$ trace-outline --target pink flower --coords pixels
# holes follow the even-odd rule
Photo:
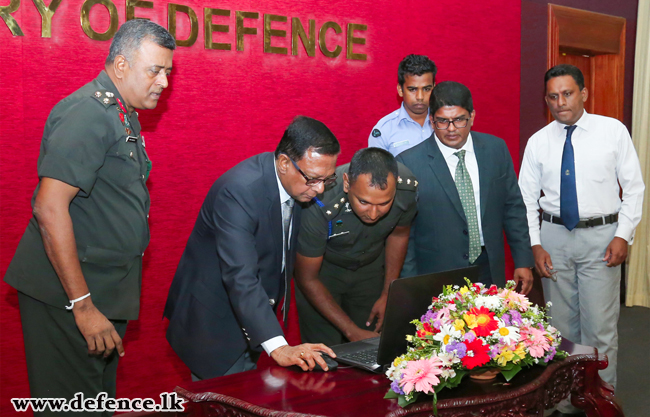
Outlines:
[[[534,327],[526,327],[521,328],[519,341],[523,341],[528,349],[531,356],[535,358],[540,358],[544,356],[544,352],[550,350],[550,345],[549,340],[546,336],[546,331],[544,331]]]
[[[414,389],[418,392],[429,393],[433,393],[434,391],[432,387],[439,384],[439,378],[436,376],[441,374],[442,361],[437,357],[433,357],[433,358],[408,362],[406,367],[400,384],[407,395]]]
[[[517,309],[523,312],[527,311],[531,303],[526,296],[518,293],[514,291],[505,289],[501,293],[497,294],[506,301],[506,306],[511,309]]]

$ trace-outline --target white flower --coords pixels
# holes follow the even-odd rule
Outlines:
[[[546,304],[547,308],[553,307],[552,306],[552,302],[550,301],[549,300]]]
[[[483,295],[476,297],[475,302],[476,307],[485,307],[489,309],[494,311],[501,308],[502,299],[500,297],[492,295]]]
[[[444,379],[450,379],[455,377],[456,375],[454,369],[450,368],[442,368],[442,372],[440,376]]]
[[[454,326],[449,324],[443,324],[441,327],[440,332],[434,335],[433,339],[440,342],[444,345],[446,345],[454,338],[459,339],[463,336],[460,330],[456,330]]]
[[[437,355],[440,359],[442,361],[443,367],[450,367],[457,363],[461,361],[457,356],[454,351],[450,352],[441,352]]]
[[[520,336],[518,328],[513,326],[506,326],[504,321],[500,318],[496,318],[499,324],[499,328],[493,331],[492,336],[496,337],[504,341],[505,343],[510,344],[518,342]]]

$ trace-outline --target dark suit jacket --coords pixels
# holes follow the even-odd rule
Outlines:
[[[164,314],[170,321],[166,339],[191,371],[203,379],[223,375],[247,349],[260,350],[262,342],[284,334],[274,312],[284,293],[284,275],[282,271],[282,223],[281,206],[272,153],[263,153],[245,160],[222,175],[212,186],[203,204],[170,288]],[[296,248],[296,233],[300,228],[300,204],[294,204],[291,248]],[[295,250],[287,254],[287,270],[291,273],[295,258]]]
[[[412,225],[409,252],[402,275],[409,276],[454,269],[468,266],[469,239],[467,223],[457,189],[447,164],[433,136],[420,144],[399,154],[396,159],[408,167],[419,180],[418,214]],[[503,231],[507,238],[516,268],[534,266],[534,261],[530,245],[525,206],[519,189],[510,154],[504,141],[494,136],[477,132],[471,132],[479,170],[480,198],[481,215],[480,219],[493,282],[502,288],[505,284],[505,260]]]

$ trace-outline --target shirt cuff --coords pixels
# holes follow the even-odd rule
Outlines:
[[[627,241],[630,246],[633,242],[635,231],[633,227],[625,222],[621,222],[619,218],[619,220],[615,236],[623,239]]]
[[[277,336],[262,343],[261,344],[261,345],[268,355],[270,356],[273,351],[280,347],[288,345],[288,344],[284,336]]]
[[[530,239],[531,247],[537,245],[541,245],[541,243],[540,230],[538,226],[536,229],[529,229],[529,235]]]

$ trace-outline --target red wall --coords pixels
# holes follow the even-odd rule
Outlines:
[[[140,320],[130,323],[125,342],[126,356],[121,362],[118,376],[118,397],[151,397],[189,380],[188,370],[173,353],[164,338],[166,324],[161,319],[167,291],[201,203],[213,180],[237,162],[259,152],[273,150],[290,120],[299,113],[324,121],[340,140],[343,150],[340,163],[348,162],[355,150],[367,145],[368,134],[377,120],[400,105],[395,88],[397,63],[408,53],[427,54],[439,67],[437,81],[454,80],[467,84],[474,96],[477,115],[475,129],[504,137],[518,166],[519,153],[520,12],[519,0],[494,0],[489,2],[441,0],[435,2],[373,0],[245,1],[175,0],[196,10],[200,26],[198,42],[175,51],[173,77],[156,111],[140,111],[147,150],[154,164],[148,184],[151,191],[151,242],[146,254]],[[52,38],[41,38],[41,18],[32,1],[22,1],[19,10],[13,14],[25,36],[12,36],[4,22],[0,21],[0,275],[3,275],[30,216],[30,197],[37,182],[36,163],[42,130],[49,111],[60,100],[84,84],[101,70],[109,47],[109,41],[91,41],[81,29],[79,14],[83,0],[64,0],[52,18]],[[344,52],[337,58],[326,58],[317,48],[315,57],[307,57],[302,47],[298,56],[263,53],[262,16],[265,13],[315,20],[317,28],[330,19],[342,25],[344,32],[327,41],[344,46]],[[0,284],[0,415],[12,411],[8,398],[29,396],[16,292],[4,283]],[[203,41],[203,6],[232,10],[231,17],[215,19],[215,23],[230,24],[230,34],[217,34],[214,41],[233,43],[233,51],[205,50]],[[256,36],[245,36],[245,51],[234,51],[235,10],[260,12],[260,20],[246,20],[246,26],[259,28]],[[366,45],[355,45],[354,53],[367,53],[367,61],[347,60],[345,57],[345,27],[347,23],[365,24],[368,30],[356,33],[366,39]],[[149,18],[166,26],[168,0],[153,0],[153,10],[137,9],[136,16]],[[100,5],[91,14],[92,25],[100,31],[108,27],[108,18]],[[125,2],[116,0],[120,24],[125,20]],[[185,20],[179,19],[179,37],[185,37],[188,30]],[[290,24],[274,23],[273,28],[291,30]],[[273,46],[286,46],[282,39],[273,38]],[[296,322],[290,335],[295,338]],[[0,8],[10,0],[0,0]]]

